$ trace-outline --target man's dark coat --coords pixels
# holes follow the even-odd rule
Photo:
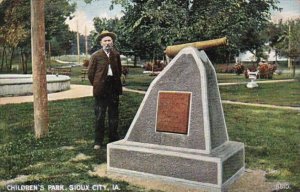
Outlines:
[[[121,64],[120,55],[115,49],[111,50],[109,57],[106,54],[103,49],[101,49],[92,54],[92,55],[89,62],[88,73],[88,78],[90,82],[93,86],[93,96],[97,97],[98,96],[103,96],[105,92],[104,88],[105,82],[107,76],[109,65],[110,63],[113,74],[113,81],[116,93],[118,95],[122,94],[122,86],[120,77],[121,77],[122,68]]]

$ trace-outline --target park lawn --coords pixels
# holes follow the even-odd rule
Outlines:
[[[91,96],[87,98],[49,102],[49,115],[50,119],[49,130],[49,136],[43,139],[35,140],[33,132],[33,108],[32,103],[0,106],[1,115],[0,126],[0,181],[7,180],[23,175],[30,175],[29,180],[22,184],[40,184],[46,186],[50,184],[59,184],[67,186],[70,184],[101,184],[110,186],[117,183],[122,190],[129,191],[147,191],[120,181],[113,181],[107,178],[101,178],[89,175],[88,171],[93,171],[95,166],[106,162],[106,149],[96,152],[93,148],[93,142],[94,132],[93,127],[94,115],[93,108],[94,100]],[[124,137],[142,99],[142,96],[130,93],[126,93],[121,98],[120,109],[123,113],[120,114],[120,135]],[[75,157],[86,156],[89,158],[79,161],[73,160]],[[0,191],[4,191],[6,187],[0,186]],[[107,137],[104,141],[107,142]]]
[[[140,67],[129,67],[129,73],[126,78],[126,85],[125,85],[127,88],[139,90],[146,91],[151,83],[155,78],[156,76],[151,75],[149,74],[145,74],[143,73],[144,69]],[[245,83],[250,81],[249,79],[245,79],[245,75],[237,75],[233,73],[217,73],[218,84],[219,83]],[[81,72],[82,72],[83,66],[74,66],[76,67],[72,67],[71,71],[72,71],[70,76],[71,78],[71,84],[91,85],[90,84],[88,80],[86,75],[85,79],[80,78],[83,76]],[[273,79],[260,79],[257,81],[276,80],[291,79],[290,74],[283,74],[281,75],[275,75],[274,74]],[[58,63],[54,61],[52,61],[51,66],[54,67],[62,67],[67,64],[64,64]]]
[[[84,79],[82,79],[83,75],[82,73],[82,69],[85,67],[82,66],[75,66],[77,67],[72,67],[72,72],[70,78],[71,78],[70,83],[73,84],[88,85],[90,85],[90,83],[88,79],[87,74],[86,74]]]
[[[245,102],[252,103],[273,104],[271,105],[294,106],[300,106],[300,81],[294,82],[287,82],[264,84],[259,84],[259,88],[251,89],[246,88],[246,84],[225,86],[219,86],[220,91],[222,100],[227,100]],[[143,74],[143,68],[129,68],[129,74],[126,81],[126,87],[128,88],[146,91],[153,80],[156,76],[151,76],[148,74]],[[236,77],[241,80],[236,80],[236,83],[245,82],[244,76],[239,76],[232,74],[217,74],[226,77],[226,82],[234,82]]]
[[[157,76],[152,76],[148,74],[143,74],[144,69],[142,68],[129,68],[129,74],[127,75],[126,82],[126,87],[132,89],[146,91],[151,83],[155,78]]]
[[[241,83],[250,82],[250,80],[245,78],[244,74],[238,75],[234,73],[217,73],[217,77],[218,83]],[[272,79],[259,79],[256,81],[264,81],[275,80],[279,80],[292,79],[291,74],[285,73],[284,74],[278,75],[276,75],[274,74]],[[299,75],[300,74],[297,74],[297,78]]]
[[[49,136],[43,139],[35,140],[33,132],[33,110],[32,103],[4,105],[0,107],[1,114],[0,127],[0,153],[2,154],[0,158],[0,181],[12,179],[20,175],[30,175],[29,180],[22,184],[41,184],[46,186],[50,184],[59,184],[67,186],[71,184],[101,184],[110,186],[117,183],[123,191],[145,191],[147,190],[130,185],[126,182],[116,181],[106,178],[102,178],[89,175],[88,171],[93,171],[95,166],[106,162],[106,149],[102,149],[101,152],[96,152],[92,149],[93,143],[93,122],[94,118],[93,109],[93,97],[86,98],[49,102],[49,113],[50,119]],[[246,168],[255,169],[261,169],[268,172],[267,177],[272,180],[290,182],[292,187],[300,189],[300,172],[299,153],[298,148],[300,144],[299,113],[294,111],[286,110],[279,110],[256,107],[248,107],[225,104],[224,109],[230,140],[244,142],[246,149]],[[126,92],[120,99],[120,123],[119,130],[121,137],[124,137],[142,100],[143,95]],[[90,158],[77,161],[73,159],[80,154]],[[2,192],[5,188],[0,186]],[[107,136],[104,141],[107,142]]]
[[[247,88],[245,84],[225,86],[219,86],[220,91],[222,100],[227,100],[243,102],[252,103],[268,104],[275,105],[289,106],[300,107],[300,81],[294,82],[285,82],[277,83],[259,84],[259,87],[252,89]]]
[[[156,76],[151,76],[148,74],[143,74],[143,68],[139,68],[129,67],[129,73],[126,78],[126,87],[137,90],[141,90],[146,91],[152,81]],[[90,85],[90,83],[88,80],[87,75],[86,77],[83,81],[81,72],[83,68],[82,66],[75,66],[77,67],[72,67],[71,80],[71,84],[75,84]]]
[[[295,191],[300,191],[300,158],[299,153],[300,139],[300,112],[289,110],[275,109],[260,107],[249,107],[226,104],[223,104],[224,112],[227,125],[228,133],[230,140],[243,142],[245,145],[245,154],[246,168],[266,170],[267,174],[266,177],[272,181],[286,181],[292,184],[290,187]]]

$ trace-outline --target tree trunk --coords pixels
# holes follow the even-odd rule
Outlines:
[[[46,75],[45,52],[45,29],[44,4],[44,0],[31,0],[31,30],[32,60],[33,82],[34,109],[34,123],[35,137],[40,138],[46,136],[48,133],[48,121],[49,123],[48,114],[48,109],[47,86]]]
[[[21,60],[22,72],[24,75],[24,67],[25,69],[24,62],[24,57],[22,49],[20,53],[21,57]]]
[[[3,70],[4,64],[5,52],[6,46],[4,46],[3,49],[2,54],[2,58],[0,71],[2,72]]]
[[[25,52],[24,63],[25,68],[24,73],[25,74],[29,73],[28,72],[28,60],[29,56],[28,53]]]
[[[9,70],[12,71],[12,66],[13,58],[15,49],[16,48],[12,47],[11,52],[9,63]]]
[[[22,71],[23,74],[27,74],[28,72],[27,68],[28,70],[28,62],[27,64],[28,58],[28,54],[26,52],[22,51],[21,52],[21,57]]]
[[[137,65],[137,56],[138,55],[134,54],[134,67],[138,66]]]
[[[292,61],[292,78],[295,78],[296,72],[296,66],[295,62]]]
[[[278,52],[276,48],[275,50],[275,63],[277,66],[278,62],[277,58],[278,56]]]

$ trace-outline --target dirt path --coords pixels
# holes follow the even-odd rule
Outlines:
[[[69,90],[64,91],[60,92],[52,93],[48,94],[48,99],[49,101],[58,100],[68,99],[85,97],[92,96],[92,86],[80,85],[71,85]],[[2,105],[14,103],[20,103],[33,102],[33,95],[29,95],[29,96],[8,97],[0,97],[0,105]]]
[[[292,79],[286,79],[284,80],[267,80],[261,81],[257,80],[256,83],[261,84],[275,83],[286,82],[295,82],[298,80]],[[250,81],[248,79],[248,81],[236,83],[218,83],[219,86],[236,85],[242,84],[246,84]]]
[[[77,85],[73,84],[69,90],[61,92],[53,93],[48,94],[48,101],[59,100],[77,98],[92,96],[92,86],[84,85]],[[264,104],[246,103],[226,100],[222,100],[222,103],[231,104],[241,105],[252,106],[256,106],[281,109],[295,110],[300,111],[300,107],[280,106]],[[18,103],[33,102],[33,96],[31,95],[29,96],[8,97],[0,97],[0,105],[10,104],[13,103]],[[131,89],[124,87],[123,88],[124,91],[132,92],[141,94],[145,94],[146,92],[147,91],[143,91]],[[265,81],[265,83],[269,83],[270,81],[269,82]]]

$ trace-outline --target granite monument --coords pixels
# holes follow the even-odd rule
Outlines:
[[[222,191],[243,173],[244,169],[244,144],[239,142],[229,141],[216,75],[214,68],[204,51],[198,51],[196,48],[188,47],[181,50],[155,79],[150,85],[126,136],[123,140],[108,144],[107,151],[108,172],[143,177],[149,179],[153,178],[162,180],[176,184],[185,185],[202,189],[209,191]]]

